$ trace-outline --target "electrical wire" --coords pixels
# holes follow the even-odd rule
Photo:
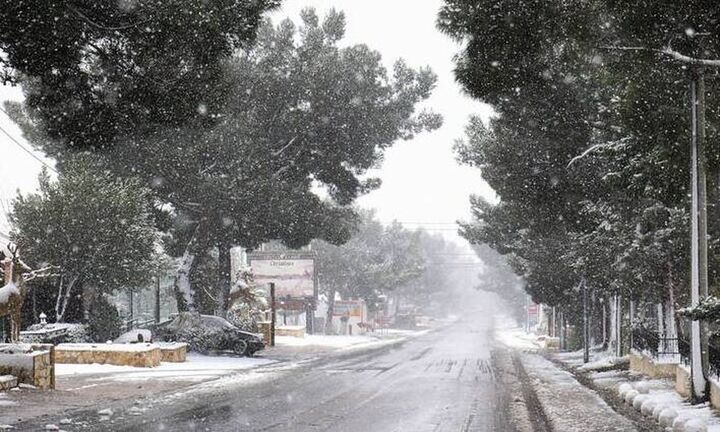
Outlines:
[[[0,125],[0,131],[4,133],[11,141],[24,151],[43,165],[52,171],[58,173],[55,168],[48,164],[35,154],[29,149],[24,146],[20,141],[15,138],[7,131]],[[9,114],[0,106],[0,111],[10,118]]]

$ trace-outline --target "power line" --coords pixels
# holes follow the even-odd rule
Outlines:
[[[24,151],[43,165],[52,171],[58,173],[55,168],[48,164],[23,145],[1,126],[0,125],[0,130],[14,143]],[[9,114],[0,106],[0,110],[9,118]]]

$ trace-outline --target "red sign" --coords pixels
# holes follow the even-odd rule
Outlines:
[[[537,304],[531,304],[527,306],[527,311],[528,315],[538,315],[539,311],[539,305]]]

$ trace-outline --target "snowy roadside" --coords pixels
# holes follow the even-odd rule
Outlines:
[[[545,352],[540,346],[535,335],[527,333],[505,317],[496,317],[495,338],[498,343],[516,351],[516,355],[528,377],[547,420],[553,430],[572,431],[637,431],[671,430],[675,432],[720,432],[720,419],[708,404],[692,405],[685,401],[675,390],[674,382],[667,379],[651,379],[628,370],[629,357],[616,357],[605,351],[592,349],[589,363],[583,363],[583,351],[555,353]]]
[[[631,421],[615,411],[594,391],[581,384],[571,373],[564,370],[542,356],[540,346],[536,341],[536,336],[525,332],[506,317],[498,316],[495,321],[495,340],[500,346],[509,348],[515,351],[514,356],[517,368],[517,373],[531,389],[542,412],[533,415],[542,417],[550,430],[567,432],[582,431],[638,431]]]
[[[590,363],[582,365],[582,352],[554,353],[553,358],[578,374],[607,398],[615,401],[649,420],[656,422],[662,427],[667,427],[679,432],[720,432],[720,419],[708,404],[691,405],[676,392],[674,382],[668,379],[650,379],[638,373],[626,370],[603,370],[604,364],[616,364],[621,360],[602,352],[593,352]]]

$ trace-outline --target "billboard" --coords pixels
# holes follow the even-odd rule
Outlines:
[[[364,300],[345,300],[347,301],[338,300],[334,301],[333,316],[341,316],[356,317],[362,320],[363,316]]]
[[[255,284],[266,285],[271,282],[275,282],[276,298],[292,297],[292,298],[315,297],[316,292],[314,267],[315,261],[312,255],[275,254],[258,253],[249,255],[250,266],[253,270]]]

